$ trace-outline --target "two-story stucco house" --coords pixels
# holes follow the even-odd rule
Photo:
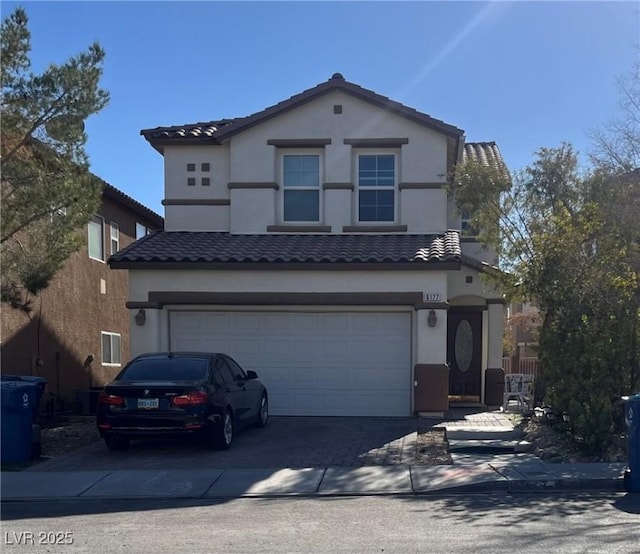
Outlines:
[[[464,131],[349,82],[337,73],[331,79],[249,117],[142,130],[141,134],[165,159],[165,230],[151,234],[110,259],[111,268],[129,270],[132,354],[162,350],[226,351],[245,367],[256,370],[269,389],[272,415],[407,416],[416,412],[447,411],[450,400],[501,403],[501,384],[496,400],[485,397],[486,370],[501,371],[503,312],[502,295],[484,287],[479,274],[485,264],[496,261],[473,241],[461,241],[462,222],[446,189],[448,175],[465,153],[492,163],[503,163],[494,143],[465,144]]]

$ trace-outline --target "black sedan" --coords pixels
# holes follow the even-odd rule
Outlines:
[[[99,432],[110,450],[122,450],[128,448],[130,439],[199,436],[210,448],[227,449],[231,446],[235,431],[249,425],[266,426],[268,421],[268,393],[254,371],[245,371],[229,356],[219,353],[170,353],[143,354],[131,360],[98,397],[97,424]]]

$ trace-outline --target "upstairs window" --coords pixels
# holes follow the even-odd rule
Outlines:
[[[468,237],[473,237],[478,234],[472,226],[472,216],[470,211],[466,209],[462,209],[460,213],[461,223],[461,235]]]
[[[120,247],[119,234],[119,226],[116,222],[111,222],[110,227],[110,233],[111,255],[112,255],[119,251]]]
[[[359,155],[358,160],[358,221],[363,222],[393,222],[395,218],[395,187],[396,183],[395,164],[395,157],[392,153],[382,155]]]
[[[96,215],[91,218],[88,224],[88,254],[90,258],[101,261],[104,261],[104,221],[102,217]]]
[[[140,223],[136,223],[136,240],[137,240],[145,236],[151,232],[151,230],[144,225]]]
[[[283,209],[283,218],[285,222],[319,222],[319,204],[320,164],[318,155],[284,155],[283,160],[283,186],[284,190]]]

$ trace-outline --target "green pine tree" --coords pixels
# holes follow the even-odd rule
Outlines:
[[[87,138],[84,128],[85,119],[105,108],[110,96],[99,85],[105,53],[97,42],[93,44],[86,51],[70,58],[62,65],[51,64],[42,74],[34,74],[30,69],[30,37],[27,15],[23,8],[18,8],[2,21],[0,33],[1,132],[1,197],[0,251],[1,259],[1,300],[28,313],[34,295],[45,289],[66,259],[83,244],[80,231],[99,207],[101,195],[101,183],[89,170],[88,160],[84,149]]]

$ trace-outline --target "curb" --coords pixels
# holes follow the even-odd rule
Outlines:
[[[202,501],[214,501],[243,498],[262,499],[305,498],[388,497],[417,497],[483,493],[488,494],[514,494],[580,492],[625,492],[623,479],[568,479],[546,480],[526,480],[510,481],[506,479],[427,490],[370,492],[366,493],[348,492],[326,492],[318,491],[310,493],[251,493],[235,495],[183,495],[177,496],[143,495],[114,497],[108,496],[49,496],[0,499],[0,503],[45,502],[61,502],[150,501],[183,501],[187,500]]]

